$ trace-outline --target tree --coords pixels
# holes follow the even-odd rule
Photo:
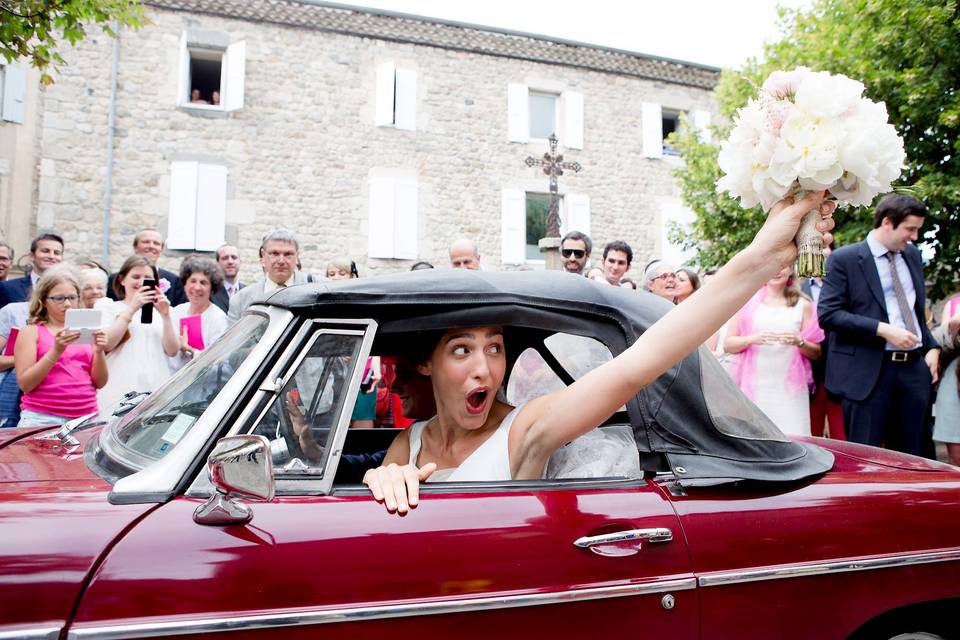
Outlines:
[[[908,164],[897,186],[911,186],[930,209],[922,241],[936,253],[924,272],[933,285],[934,300],[956,288],[955,279],[960,268],[960,47],[960,7],[957,0],[928,0],[924,2],[903,2],[899,0],[818,0],[807,10],[781,10],[782,40],[765,47],[765,62],[749,61],[740,71],[724,71],[715,93],[719,108],[728,123],[713,128],[714,144],[701,140],[691,131],[675,135],[671,142],[683,155],[687,163],[676,172],[686,204],[696,212],[696,219],[684,245],[696,249],[699,263],[707,267],[721,264],[747,244],[764,218],[760,209],[744,212],[735,199],[715,193],[712,186],[720,174],[716,162],[720,141],[729,133],[730,120],[772,70],[802,66],[844,74],[864,82],[868,98],[886,103],[891,121],[904,138]],[[840,244],[860,240],[872,225],[872,208],[842,210],[837,216]]]
[[[0,51],[8,63],[21,57],[30,59],[33,65],[42,72],[41,83],[50,84],[54,81],[48,70],[56,69],[65,62],[58,51],[63,39],[72,45],[86,37],[85,25],[100,25],[103,31],[114,38],[114,28],[111,24],[135,28],[142,26],[146,20],[139,0],[0,0]]]

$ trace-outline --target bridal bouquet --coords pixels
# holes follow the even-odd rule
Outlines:
[[[891,190],[891,183],[899,177],[905,158],[903,141],[889,122],[885,105],[863,97],[864,84],[846,77],[800,67],[790,72],[777,71],[771,74],[763,84],[758,97],[739,110],[729,139],[722,143],[717,163],[725,174],[717,181],[717,190],[739,198],[744,209],[760,204],[767,213],[775,203],[786,196],[800,197],[806,191],[826,190],[841,205],[866,206],[878,195]],[[822,236],[814,229],[820,213],[813,211],[805,217],[795,239],[799,253],[799,276],[823,276]]]

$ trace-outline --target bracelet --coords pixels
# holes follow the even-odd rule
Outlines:
[[[43,359],[47,360],[51,363],[55,365],[57,363],[57,359],[50,358],[49,356],[49,352],[48,352],[44,354]]]
[[[132,314],[126,313],[127,312],[123,312],[117,315],[117,317],[125,321],[126,322],[132,322]]]
[[[799,347],[797,348],[802,348],[805,346],[806,342],[801,336],[800,341],[797,346]]]

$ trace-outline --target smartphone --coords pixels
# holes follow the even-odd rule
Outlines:
[[[361,382],[360,389],[361,393],[366,394],[370,393],[372,388],[373,380],[373,371],[372,367],[367,369],[366,374]]]
[[[153,303],[146,303],[141,309],[141,323],[146,324],[151,324],[153,317],[153,310],[154,306]],[[154,278],[144,278],[142,282],[142,288],[147,289],[153,289],[156,287],[157,283]]]
[[[95,340],[93,336],[94,331],[101,329],[102,325],[102,311],[99,309],[70,309],[66,310],[65,327],[68,331],[80,331],[80,336],[73,344],[93,344]]]

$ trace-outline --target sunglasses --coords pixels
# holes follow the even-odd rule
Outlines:
[[[571,258],[569,257],[574,256],[578,259],[583,258],[585,254],[585,250],[579,249],[561,249],[561,255],[566,258]]]

